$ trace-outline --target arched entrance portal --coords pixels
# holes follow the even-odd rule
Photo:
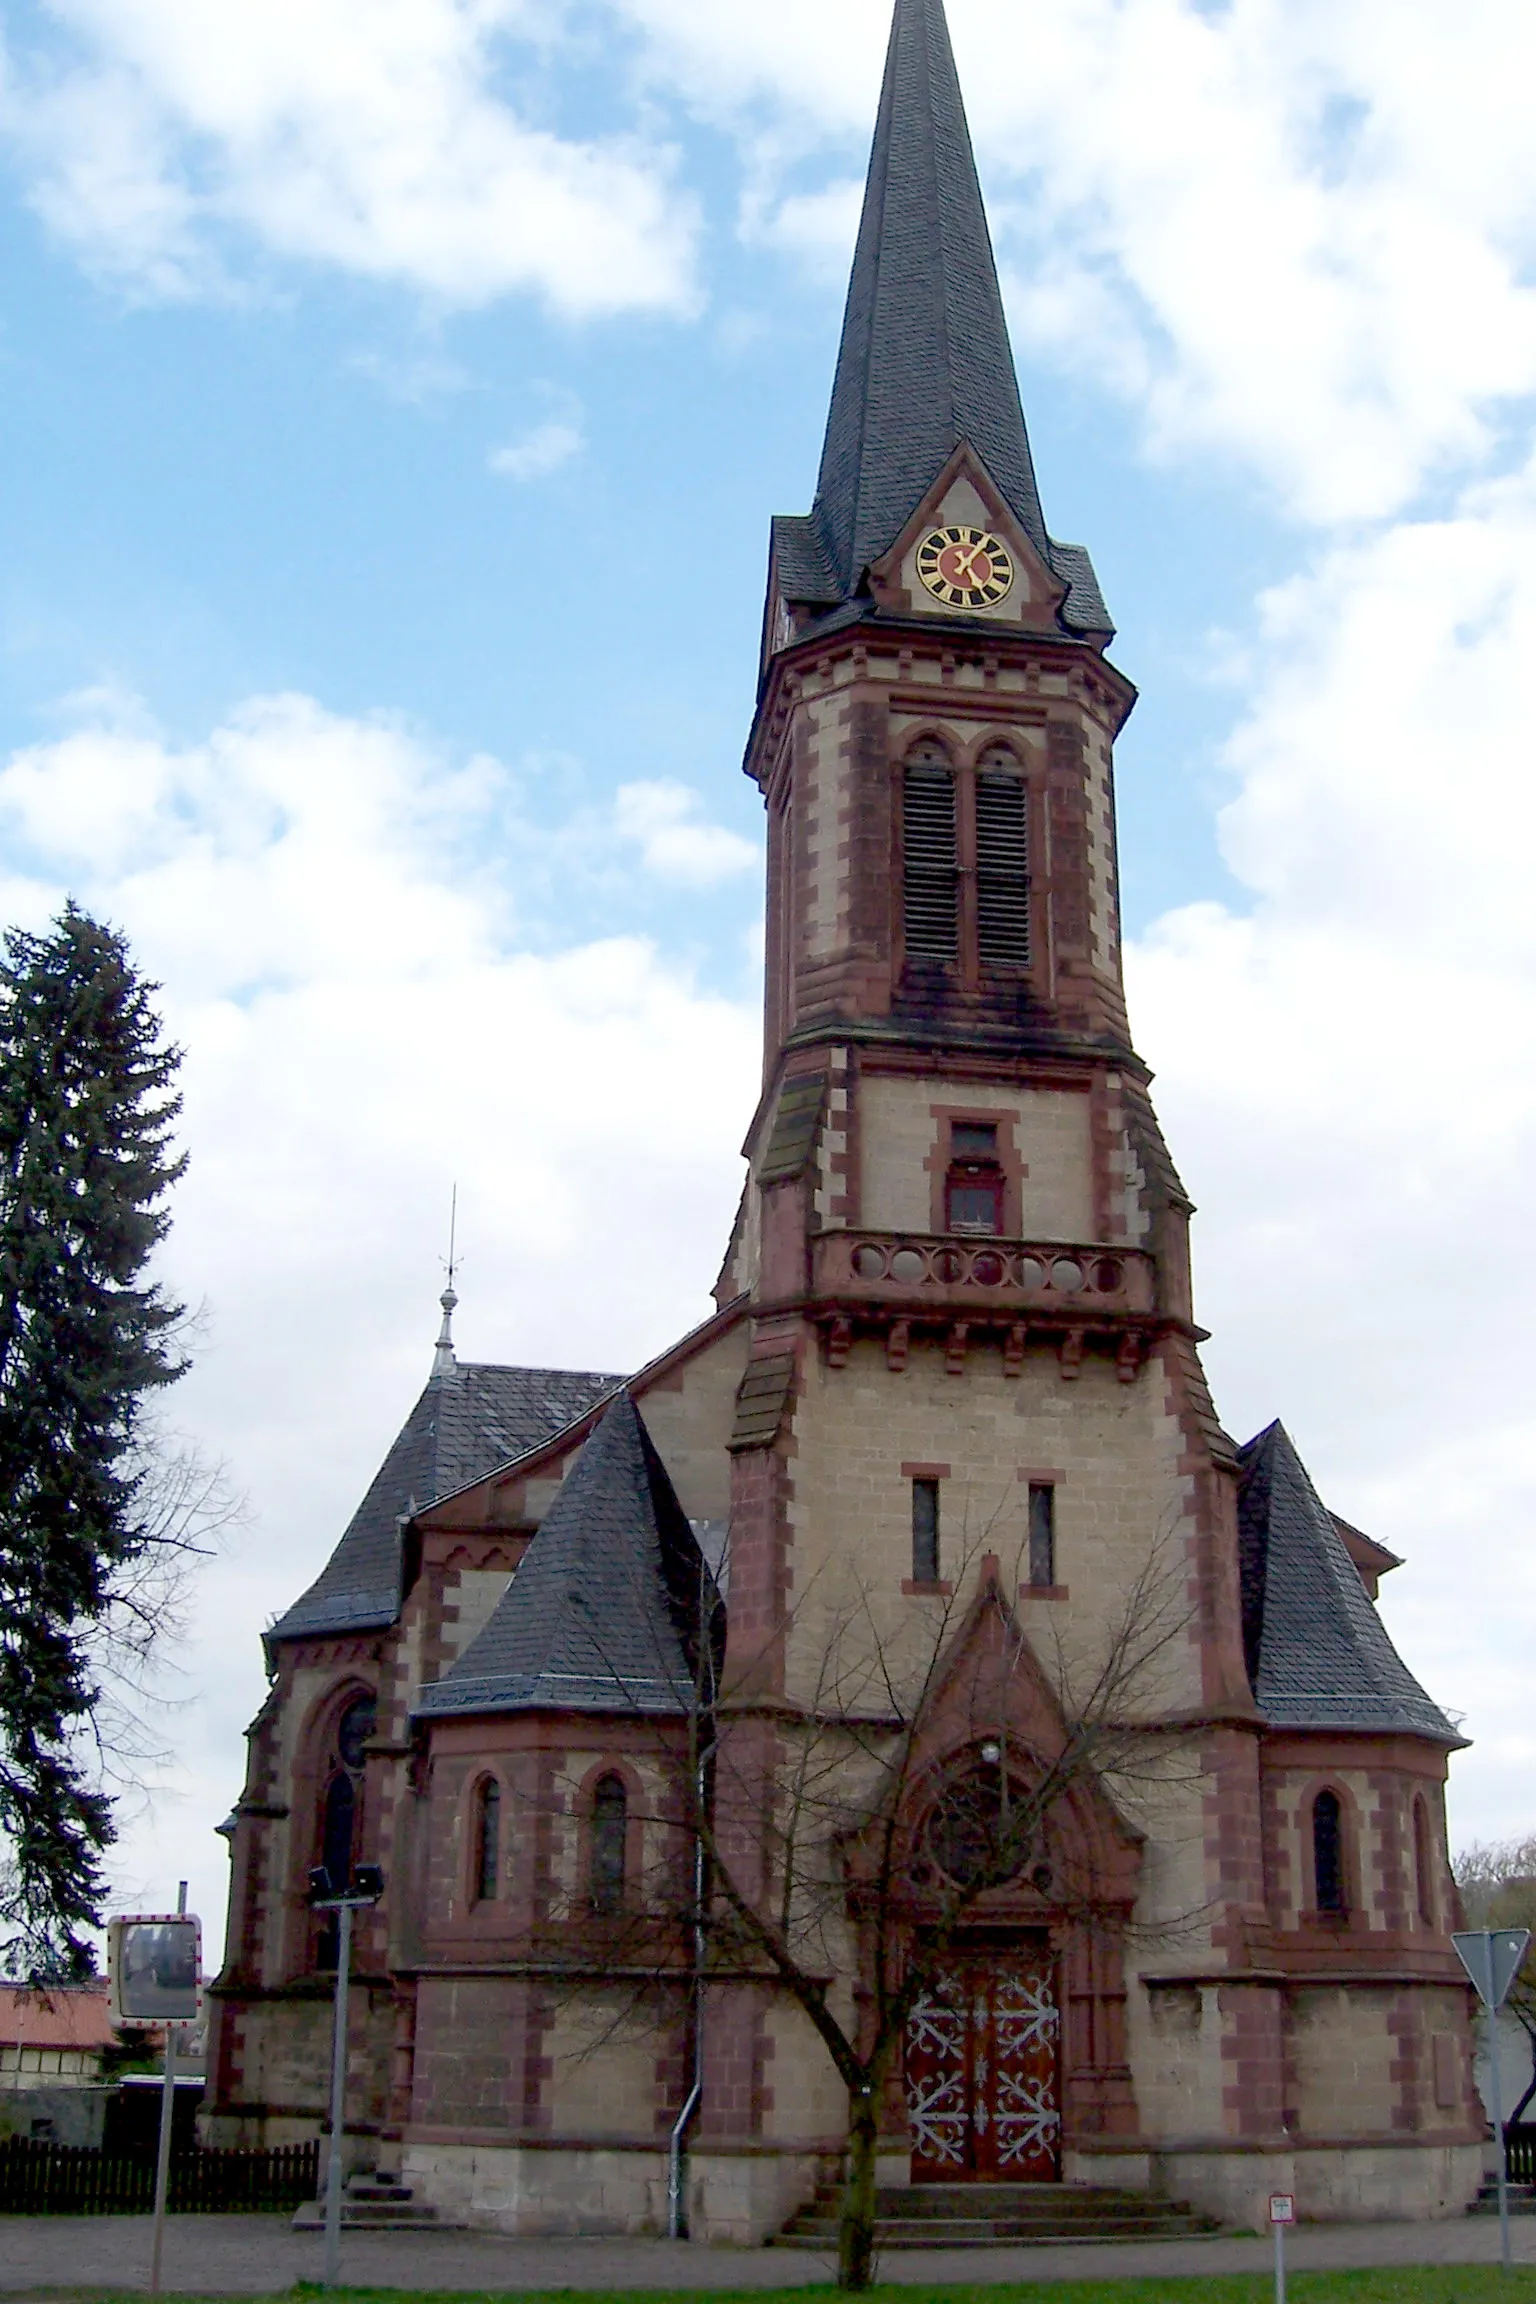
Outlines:
[[[1054,1958],[1044,1937],[1008,1948],[958,1954],[916,2003],[906,2029],[905,2072],[915,2182],[1055,2181],[1060,2175],[1061,2109],[1061,2023]]]
[[[1069,1782],[1052,1798],[1035,1788],[1046,1771],[1020,1753],[1014,1765],[992,1739],[950,1757],[928,1777],[908,1841],[913,1953],[926,1973],[905,2029],[903,2079],[913,2180],[919,2183],[1057,2182],[1074,2140],[1135,2134],[1137,2124],[1126,2054],[1123,1940],[1134,1899],[1140,1848],[1094,1781]]]

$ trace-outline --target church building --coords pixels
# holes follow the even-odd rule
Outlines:
[[[767,945],[761,1101],[744,1119],[747,1180],[707,1321],[638,1372],[582,1373],[460,1363],[449,1296],[431,1378],[332,1557],[265,1640],[270,1684],[232,1821],[229,1950],[214,1991],[206,2131],[214,2142],[281,2145],[323,2126],[337,1935],[308,1882],[377,1864],[387,1886],[354,1942],[348,2156],[394,2175],[447,2220],[518,2233],[663,2232],[679,2169],[694,2237],[765,2241],[837,2173],[847,2134],[848,2088],[781,1966],[710,1931],[723,1873],[699,1862],[692,1796],[732,1805],[730,1863],[857,2037],[905,1958],[942,1936],[944,1963],[908,2011],[879,2116],[882,2183],[1111,2185],[1252,2227],[1270,2190],[1294,2191],[1302,2218],[1457,2215],[1479,2187],[1482,2151],[1443,1797],[1457,1730],[1398,1659],[1374,1603],[1395,1555],[1327,1510],[1279,1422],[1240,1446],[1222,1428],[1200,1364],[1185,1192],[1159,1127],[1122,993],[1113,753],[1134,700],[1087,550],[1053,538],[1042,507],[942,0],[898,0],[814,505],[772,524],[758,700],[744,760],[767,812]],[[1039,1811],[1009,1876],[978,1878],[974,1824],[986,1800]]]

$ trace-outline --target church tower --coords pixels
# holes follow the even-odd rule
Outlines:
[[[770,1610],[782,1521],[755,1457],[814,1362],[818,1381],[879,1371],[881,1423],[932,1390],[939,1415],[955,1413],[980,1383],[1014,1422],[1050,1373],[1048,1426],[1108,1386],[1120,1428],[1153,1391],[1178,1429],[1184,1491],[1214,1565],[1203,1581],[1202,1697],[1247,1708],[1236,1569],[1233,1448],[1217,1428],[1195,1352],[1186,1198],[1160,1135],[1127,1021],[1121,967],[1113,750],[1135,692],[1105,656],[1113,630],[1086,550],[1051,538],[1042,509],[942,0],[898,0],[816,499],[810,515],[773,522],[760,699],[745,764],[764,794],[769,829],[764,1096],[748,1146],[752,1174],[719,1297],[752,1301],[752,1362],[737,1431],[736,1589],[760,1519],[762,1605]],[[934,1582],[943,1582],[959,1498],[942,1491]],[[1063,1556],[1073,1547],[1074,1497],[1049,1499]],[[1051,1566],[1037,1479],[1037,1569]]]
[[[922,1976],[879,2106],[886,2183],[1102,2185],[1253,2227],[1272,2188],[1313,2218],[1454,2215],[1477,2189],[1482,2151],[1443,1808],[1454,1728],[1397,1657],[1373,1604],[1395,1555],[1327,1511],[1279,1423],[1240,1448],[1220,1427],[1198,1357],[1186,1197],[1160,1134],[1122,992],[1113,745],[1134,703],[1087,551],[1052,538],[1041,504],[942,0],[898,0],[816,497],[810,513],[773,522],[758,701],[746,755],[769,827],[764,1066],[741,1207],[709,1319],[631,1378],[459,1363],[446,1323],[430,1381],[328,1564],[266,1638],[270,1685],[233,1815],[230,1949],[214,1997],[208,2129],[220,2142],[284,2143],[319,2132],[335,1944],[306,1898],[310,1876],[378,1864],[388,1890],[359,1933],[351,2154],[460,2222],[517,2233],[656,2232],[685,2200],[697,2239],[767,2240],[837,2173],[850,2095],[785,1971],[713,1928],[710,1879],[777,1902],[838,2021],[857,2031],[884,1982]],[[977,1820],[1057,1786],[1006,1874],[977,1873]],[[888,1829],[904,1903],[894,1936],[873,1928],[871,1837]],[[942,1988],[913,1952],[962,1891]],[[688,1821],[707,1751],[714,1855]]]

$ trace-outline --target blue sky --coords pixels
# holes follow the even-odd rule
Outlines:
[[[41,921],[69,889],[129,928],[186,1046],[189,1150],[169,1275],[204,1312],[201,1356],[175,1414],[248,1499],[248,1523],[204,1581],[175,1692],[174,1763],[123,1847],[124,1895],[191,1871],[210,1910],[222,1894],[217,1843],[261,1685],[256,1631],[314,1572],[427,1372],[450,1183],[462,1186],[466,1352],[556,1365],[633,1366],[699,1316],[730,1220],[758,1059],[759,805],[738,767],[752,702],[769,514],[810,504],[888,15],[887,0],[784,0],[771,14],[676,0],[0,0],[0,911]],[[1219,1407],[1240,1437],[1281,1411],[1334,1504],[1411,1558],[1384,1605],[1411,1663],[1478,1738],[1456,1773],[1459,1834],[1528,1830],[1531,1421],[1525,1373],[1536,1067],[1528,668],[1536,638],[1536,175],[1526,107],[1536,36],[1519,1],[1240,0],[951,0],[1049,520],[1093,551],[1141,697],[1118,764],[1133,1013],[1175,1152],[1201,1205],[1197,1266]]]

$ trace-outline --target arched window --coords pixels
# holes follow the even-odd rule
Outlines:
[[[1024,970],[1030,963],[1027,790],[1016,759],[1006,746],[989,747],[979,762],[976,777],[977,938],[980,964],[983,969]]]
[[[1344,1861],[1342,1808],[1338,1793],[1326,1789],[1317,1793],[1312,1810],[1313,1865],[1316,1908],[1320,1913],[1343,1914],[1347,1909]]]
[[[477,1902],[493,1902],[498,1898],[500,1877],[501,1789],[496,1779],[488,1779],[480,1786],[475,1805],[475,1893]]]
[[[1416,1796],[1413,1803],[1413,1829],[1417,1910],[1420,1924],[1428,1929],[1436,1926],[1434,1884],[1433,1839],[1426,1805],[1422,1796]]]
[[[955,773],[942,746],[932,739],[917,744],[906,761],[903,785],[903,905],[905,950],[908,961],[921,965],[953,966],[959,957],[959,870]]]
[[[594,1914],[613,1915],[622,1910],[625,1894],[628,1821],[628,1794],[622,1779],[613,1773],[599,1779],[592,1796],[590,1840],[590,1903]]]
[[[357,1859],[366,1748],[377,1726],[377,1706],[372,1695],[360,1694],[351,1698],[337,1718],[320,1766],[320,1806],[317,1821],[317,1862],[325,1871],[333,1891],[350,1888]],[[316,1963],[321,1969],[335,1968],[339,1933],[335,1913],[322,1915],[316,1946]]]

